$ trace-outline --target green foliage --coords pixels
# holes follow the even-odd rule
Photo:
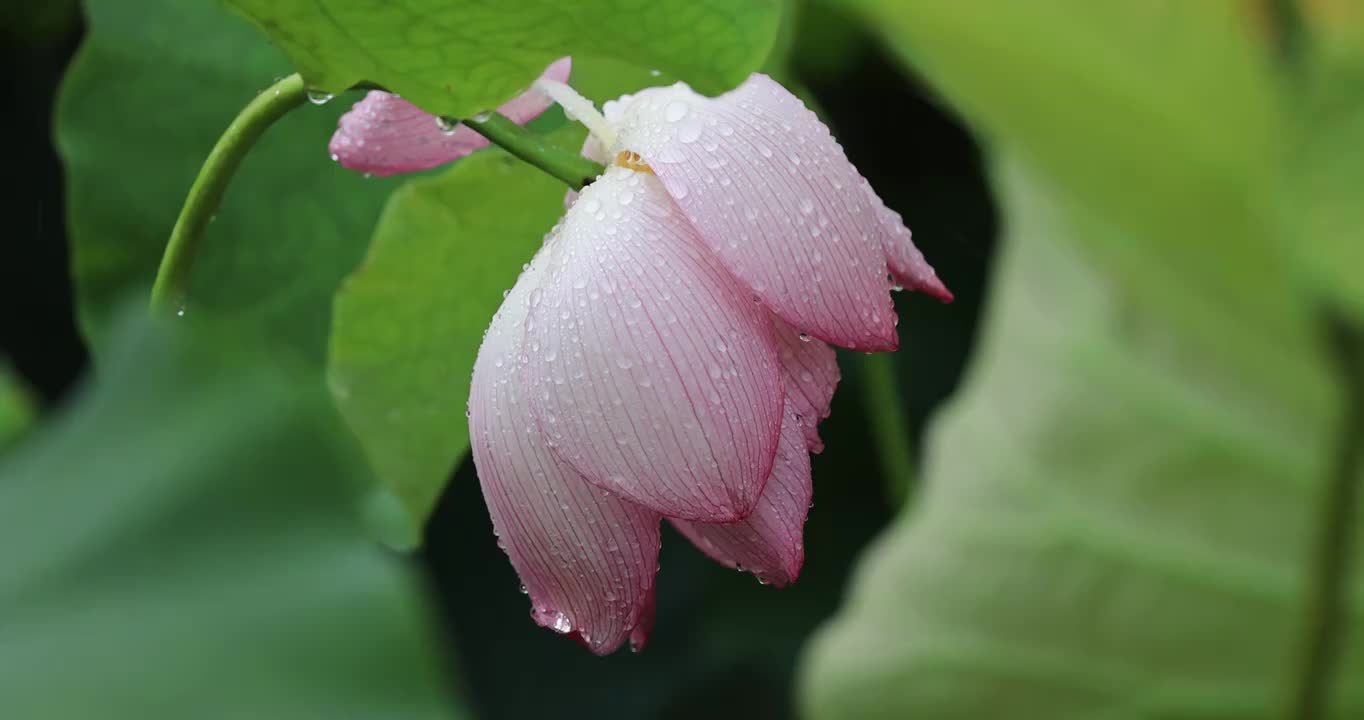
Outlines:
[[[1291,378],[1302,370],[1292,350],[1313,340],[1281,262],[1275,225],[1254,209],[1272,206],[1274,171],[1282,146],[1273,82],[1264,47],[1252,36],[1252,16],[1239,0],[1195,2],[1081,2],[1077,0],[994,4],[933,0],[862,0],[872,20],[986,139],[1015,153],[1049,180],[1075,205],[1084,205],[1130,230],[1133,236],[1076,237],[1084,252],[1097,258],[1124,291],[1145,301],[1204,355],[1275,396],[1292,394]]]
[[[88,29],[85,42],[66,76],[58,108],[57,141],[66,168],[68,221],[81,327],[97,357],[102,355],[113,306],[132,287],[150,287],[177,213],[200,166],[219,135],[252,96],[289,71],[285,58],[247,24],[215,3],[172,0],[87,0]],[[366,180],[329,162],[326,145],[339,114],[350,104],[339,99],[324,107],[304,107],[279,122],[245,160],[205,238],[194,269],[187,313],[208,310],[259,323],[321,365],[326,348],[331,298],[341,278],[359,262],[385,196],[396,181]]]
[[[1289,248],[1311,285],[1328,301],[1352,316],[1355,323],[1364,326],[1364,281],[1359,277],[1364,264],[1364,241],[1360,241],[1364,220],[1364,203],[1360,202],[1360,188],[1364,187],[1364,3],[1356,1],[1318,4],[1314,39],[1307,56],[1299,59],[1300,93],[1292,99],[1300,112],[1294,114],[1288,168],[1280,177],[1281,235],[1295,240]]]
[[[114,329],[101,374],[70,409],[0,465],[0,542],[10,550],[0,568],[0,614],[5,620],[0,647],[0,706],[7,717],[61,720],[80,718],[441,718],[464,717],[441,687],[424,612],[411,575],[363,537],[353,519],[354,497],[366,474],[317,381],[249,351],[240,337],[214,339],[127,320]]]
[[[1249,408],[1257,389],[1245,388],[1242,407],[1199,368],[1181,367],[1171,337],[1152,311],[1114,289],[1111,279],[1073,251],[1074,238],[1122,230],[1061,203],[1043,182],[1015,171],[1003,179],[1012,226],[1001,273],[996,279],[986,336],[964,390],[931,431],[925,490],[916,507],[862,564],[845,614],[812,646],[805,671],[805,700],[811,718],[985,717],[1004,707],[1021,717],[1092,717],[1120,707],[1133,717],[1277,717],[1291,696],[1308,591],[1304,569],[1313,553],[1339,409],[1324,368],[1294,379],[1304,402]],[[1364,686],[1339,695],[1339,718],[1364,709]],[[1364,623],[1364,595],[1357,594],[1349,623]],[[1337,678],[1364,678],[1359,656]]]
[[[1337,559],[1364,556],[1357,503],[1349,499],[1364,477],[1354,450],[1364,441],[1349,424],[1351,385],[1324,342],[1333,310],[1322,298],[1357,298],[1358,234],[1351,179],[1358,175],[1359,86],[1323,81],[1336,91],[1352,86],[1323,122],[1302,119],[1298,96],[1279,89],[1270,42],[1250,31],[1251,17],[1242,3],[1044,3],[979,5],[933,0],[865,3],[901,50],[993,144],[1003,158],[995,183],[1005,200],[1009,243],[994,285],[987,327],[965,389],[931,431],[923,496],[861,566],[847,609],[809,648],[802,698],[811,718],[987,717],[1006,710],[1017,717],[1271,718],[1299,704],[1305,687],[1318,687],[1328,717],[1364,714],[1364,571]],[[1309,660],[1324,643],[1340,646],[1337,665]],[[1308,123],[1298,155],[1282,129]]]
[[[5,448],[31,424],[34,414],[33,402],[21,382],[4,362],[0,360],[0,449]]]
[[[736,85],[763,63],[772,44],[779,16],[776,0],[582,0],[571,2],[541,0],[507,3],[437,0],[413,0],[401,3],[377,3],[360,0],[226,0],[260,26],[282,47],[309,82],[336,93],[362,81],[376,83],[437,114],[464,117],[495,107],[527,87],[551,61],[568,54],[577,60],[614,59],[675,74],[703,92],[718,92]]]
[[[467,452],[469,440],[465,410],[473,364],[482,336],[504,295],[563,209],[564,186],[540,171],[499,151],[483,151],[461,161],[440,176],[414,181],[395,193],[381,217],[367,258],[337,295],[329,367],[330,384],[340,409],[362,443],[378,475],[402,501],[417,527],[424,523],[456,462]]]

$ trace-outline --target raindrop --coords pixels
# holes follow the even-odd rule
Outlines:
[[[696,141],[700,137],[702,130],[702,125],[698,122],[689,122],[681,127],[677,136],[679,141],[683,143],[691,143]]]
[[[481,123],[486,122],[492,117],[492,113],[488,111],[477,113],[471,117],[473,120]]]
[[[802,198],[799,202],[799,208],[802,213],[806,215],[813,213],[814,209],[814,203],[808,198]]]
[[[572,630],[571,620],[566,615],[560,612],[555,612],[552,618],[551,627],[555,632],[562,634],[566,634]]]
[[[309,102],[315,105],[324,105],[335,97],[330,93],[317,89],[310,88],[306,91],[306,95]]]
[[[689,108],[687,104],[680,100],[674,100],[668,104],[665,110],[664,115],[666,122],[674,123],[683,119],[689,113]]]
[[[811,336],[806,333],[801,332],[798,336],[802,342],[809,342],[812,340]]]
[[[452,134],[457,130],[460,124],[460,120],[441,116],[437,116],[435,120],[438,128],[442,133],[447,135]]]

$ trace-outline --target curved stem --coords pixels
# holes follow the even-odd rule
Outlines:
[[[861,356],[863,373],[863,398],[869,418],[873,440],[882,469],[886,477],[888,494],[897,508],[905,505],[915,480],[915,465],[911,445],[909,423],[902,406],[892,355],[888,353],[874,353]]]
[[[214,146],[191,187],[173,229],[152,289],[151,304],[153,310],[178,309],[183,303],[195,257],[205,229],[220,205],[227,186],[243,158],[269,126],[306,100],[306,88],[300,75],[294,74],[279,81],[258,95],[239,113]]]
[[[577,192],[590,183],[604,170],[601,165],[555,145],[544,137],[526,129],[496,112],[463,120],[464,124],[516,157],[538,168],[562,181]]]

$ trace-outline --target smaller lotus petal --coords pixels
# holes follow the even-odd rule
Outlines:
[[[945,303],[953,302],[954,297],[938,277],[936,273],[913,242],[911,232],[904,223],[900,214],[888,208],[865,181],[863,186],[877,214],[882,231],[880,235],[889,271],[897,283],[904,288],[925,293]]]
[[[831,346],[806,334],[799,332],[774,316],[773,321],[780,361],[785,375],[786,397],[786,411],[796,415],[805,435],[810,452],[821,453],[824,446],[818,434],[818,423],[829,416],[832,398],[841,377],[835,351]]]
[[[522,275],[494,318],[476,359],[469,403],[470,440],[481,486],[499,541],[517,572],[532,603],[532,615],[537,623],[571,637],[598,655],[612,652],[627,640],[639,644],[652,624],[660,516],[598,489],[553,456],[531,415],[522,378],[524,369],[523,348],[529,297],[541,280],[543,263],[536,259]]]
[[[372,91],[341,118],[329,146],[334,158],[345,168],[380,176],[427,170],[455,160],[489,145],[488,141],[470,128],[460,125],[448,132],[439,125],[437,118],[396,95],[380,91]],[[552,102],[543,93],[532,89],[503,104],[497,111],[518,124],[525,124],[545,111]],[[552,63],[541,76],[560,81],[567,79],[571,68],[571,59],[566,57]]]
[[[795,581],[803,564],[803,530],[812,495],[811,467],[801,423],[789,408],[784,418],[777,456],[772,473],[754,511],[743,521],[726,524],[710,524],[671,519],[672,524],[706,554],[722,564],[753,573],[764,583],[781,586]]]

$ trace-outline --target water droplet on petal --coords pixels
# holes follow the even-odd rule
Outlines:
[[[678,131],[677,138],[681,143],[692,143],[701,137],[702,129],[702,124],[694,120],[683,125]]]
[[[678,100],[674,100],[668,104],[665,110],[664,115],[666,122],[674,123],[683,119],[689,113],[689,107],[684,101]]]

